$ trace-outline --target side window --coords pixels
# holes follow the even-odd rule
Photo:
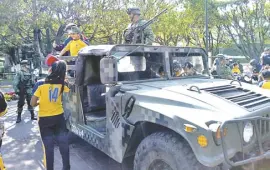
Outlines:
[[[145,71],[146,69],[146,60],[144,56],[127,56],[118,61],[118,71],[121,72],[130,72],[141,71]]]
[[[121,60],[118,60],[118,81],[133,81],[150,79],[163,78],[165,77],[164,65],[165,65],[164,53],[162,52],[137,52],[132,53],[127,56],[125,56],[126,52],[117,52],[112,55]]]

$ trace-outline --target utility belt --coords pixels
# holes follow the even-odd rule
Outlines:
[[[32,81],[27,81],[23,82],[20,82],[18,85],[18,89],[20,89],[20,91],[25,91],[25,89],[32,88],[33,88],[33,86]]]

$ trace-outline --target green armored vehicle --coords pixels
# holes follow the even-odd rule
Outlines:
[[[69,66],[69,70],[76,70],[76,78],[69,78],[70,93],[65,98],[64,107],[69,129],[83,139],[118,162],[123,163],[125,158],[134,156],[134,170],[206,170],[228,169],[234,166],[240,166],[263,159],[270,158],[269,143],[270,128],[269,124],[270,104],[270,92],[251,85],[238,82],[219,79],[212,79],[209,73],[206,52],[200,48],[156,46],[124,45],[99,45],[85,47],[80,52],[75,66]],[[65,59],[70,60],[67,56]]]

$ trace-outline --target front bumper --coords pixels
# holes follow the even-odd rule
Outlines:
[[[225,163],[232,167],[239,166],[240,166],[251,163],[261,160],[266,159],[270,159],[270,146],[269,148],[270,142],[270,118],[268,117],[264,117],[256,116],[258,117],[244,118],[238,119],[225,121],[221,126],[220,129],[221,134],[224,134],[226,126],[227,127],[231,124],[237,124],[239,134],[242,140],[240,140],[241,144],[240,153],[244,156],[239,160],[234,160],[229,157],[228,149],[229,149],[226,142],[226,137],[223,135],[221,135],[221,140],[222,148],[224,155]],[[248,144],[244,142],[243,135],[243,129],[244,125],[247,121],[248,122],[252,123],[253,127],[254,127],[252,141],[248,143]]]

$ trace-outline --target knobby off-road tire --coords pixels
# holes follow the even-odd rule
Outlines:
[[[144,139],[140,144],[136,152],[134,162],[134,170],[220,170],[220,167],[211,168],[203,166],[196,158],[191,148],[188,143],[177,136],[177,134],[169,132],[158,132],[153,134],[152,134]]]

